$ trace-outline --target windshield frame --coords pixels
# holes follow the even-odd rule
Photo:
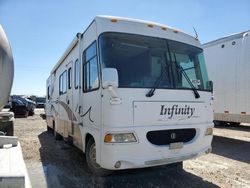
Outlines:
[[[97,41],[98,61],[100,64],[99,63],[101,73],[100,73],[102,76],[102,69],[105,67],[103,67],[101,47],[101,42],[100,40],[103,35],[108,34],[123,34],[127,35],[143,37],[147,37],[160,40],[164,40],[167,46],[167,50],[165,54],[166,57],[172,55],[169,55],[169,51],[170,52],[168,41],[175,42],[185,45],[188,45],[201,51],[202,54],[204,59],[204,52],[203,49],[197,46],[192,45],[188,43],[181,42],[179,41],[166,38],[163,38],[154,36],[144,35],[136,33],[117,32],[115,31],[107,31],[99,34]],[[175,70],[174,66],[170,66],[169,71],[171,75],[169,77],[171,78],[172,86],[170,87],[162,87],[160,86],[155,89],[161,89],[180,90],[191,90],[192,92],[193,88],[192,87],[188,88],[189,87],[182,87],[184,88],[177,87],[176,79],[176,75],[173,73]],[[153,85],[152,87],[148,87],[128,86],[122,86],[118,85],[118,88],[125,88],[144,89],[152,89]],[[169,66],[169,64],[176,64],[175,60],[171,59],[171,56],[169,60],[166,59],[166,66]],[[208,87],[208,89],[204,89],[194,88],[198,91],[200,91],[211,92],[211,88]],[[206,65],[206,61],[204,60],[205,71],[207,78],[208,76]],[[209,82],[209,79],[206,81]],[[102,85],[102,80],[101,83]]]

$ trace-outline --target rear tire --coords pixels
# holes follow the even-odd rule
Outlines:
[[[86,149],[86,158],[87,164],[89,168],[89,169],[94,175],[99,176],[105,176],[110,175],[113,171],[105,169],[103,169],[100,165],[96,163],[96,149],[95,142],[93,138],[90,138],[90,139],[87,144]]]
[[[27,109],[24,113],[24,117],[27,118],[29,114],[29,111]]]

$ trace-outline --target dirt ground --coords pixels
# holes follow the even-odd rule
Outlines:
[[[63,187],[75,188],[82,187],[105,187],[110,188],[121,187],[139,187],[143,188],[148,187],[157,187],[155,188],[171,187],[250,187],[250,126],[246,125],[241,125],[237,127],[228,126],[226,127],[218,127],[214,128],[213,150],[212,153],[195,159],[184,162],[184,170],[181,170],[167,166],[156,167],[136,170],[127,170],[116,172],[108,177],[94,177],[87,169],[84,154],[77,149],[69,145],[63,141],[55,141],[53,137],[52,133],[46,131],[46,123],[39,115],[44,110],[36,110],[36,114],[32,117],[15,119],[15,135],[18,136],[21,143],[24,159],[28,170],[33,188],[46,187],[52,188]]]

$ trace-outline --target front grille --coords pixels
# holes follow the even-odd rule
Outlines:
[[[183,143],[191,141],[195,136],[196,134],[196,130],[194,129],[173,129],[169,130],[163,130],[151,131],[146,134],[148,135],[146,135],[149,142],[155,145],[168,145],[171,143],[179,142],[183,142]]]

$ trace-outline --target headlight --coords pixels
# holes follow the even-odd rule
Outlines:
[[[214,128],[211,127],[207,128],[205,132],[205,136],[212,135],[213,135],[213,129]]]
[[[104,142],[109,143],[122,143],[137,142],[137,141],[133,133],[115,133],[113,134],[106,134],[104,140]]]

